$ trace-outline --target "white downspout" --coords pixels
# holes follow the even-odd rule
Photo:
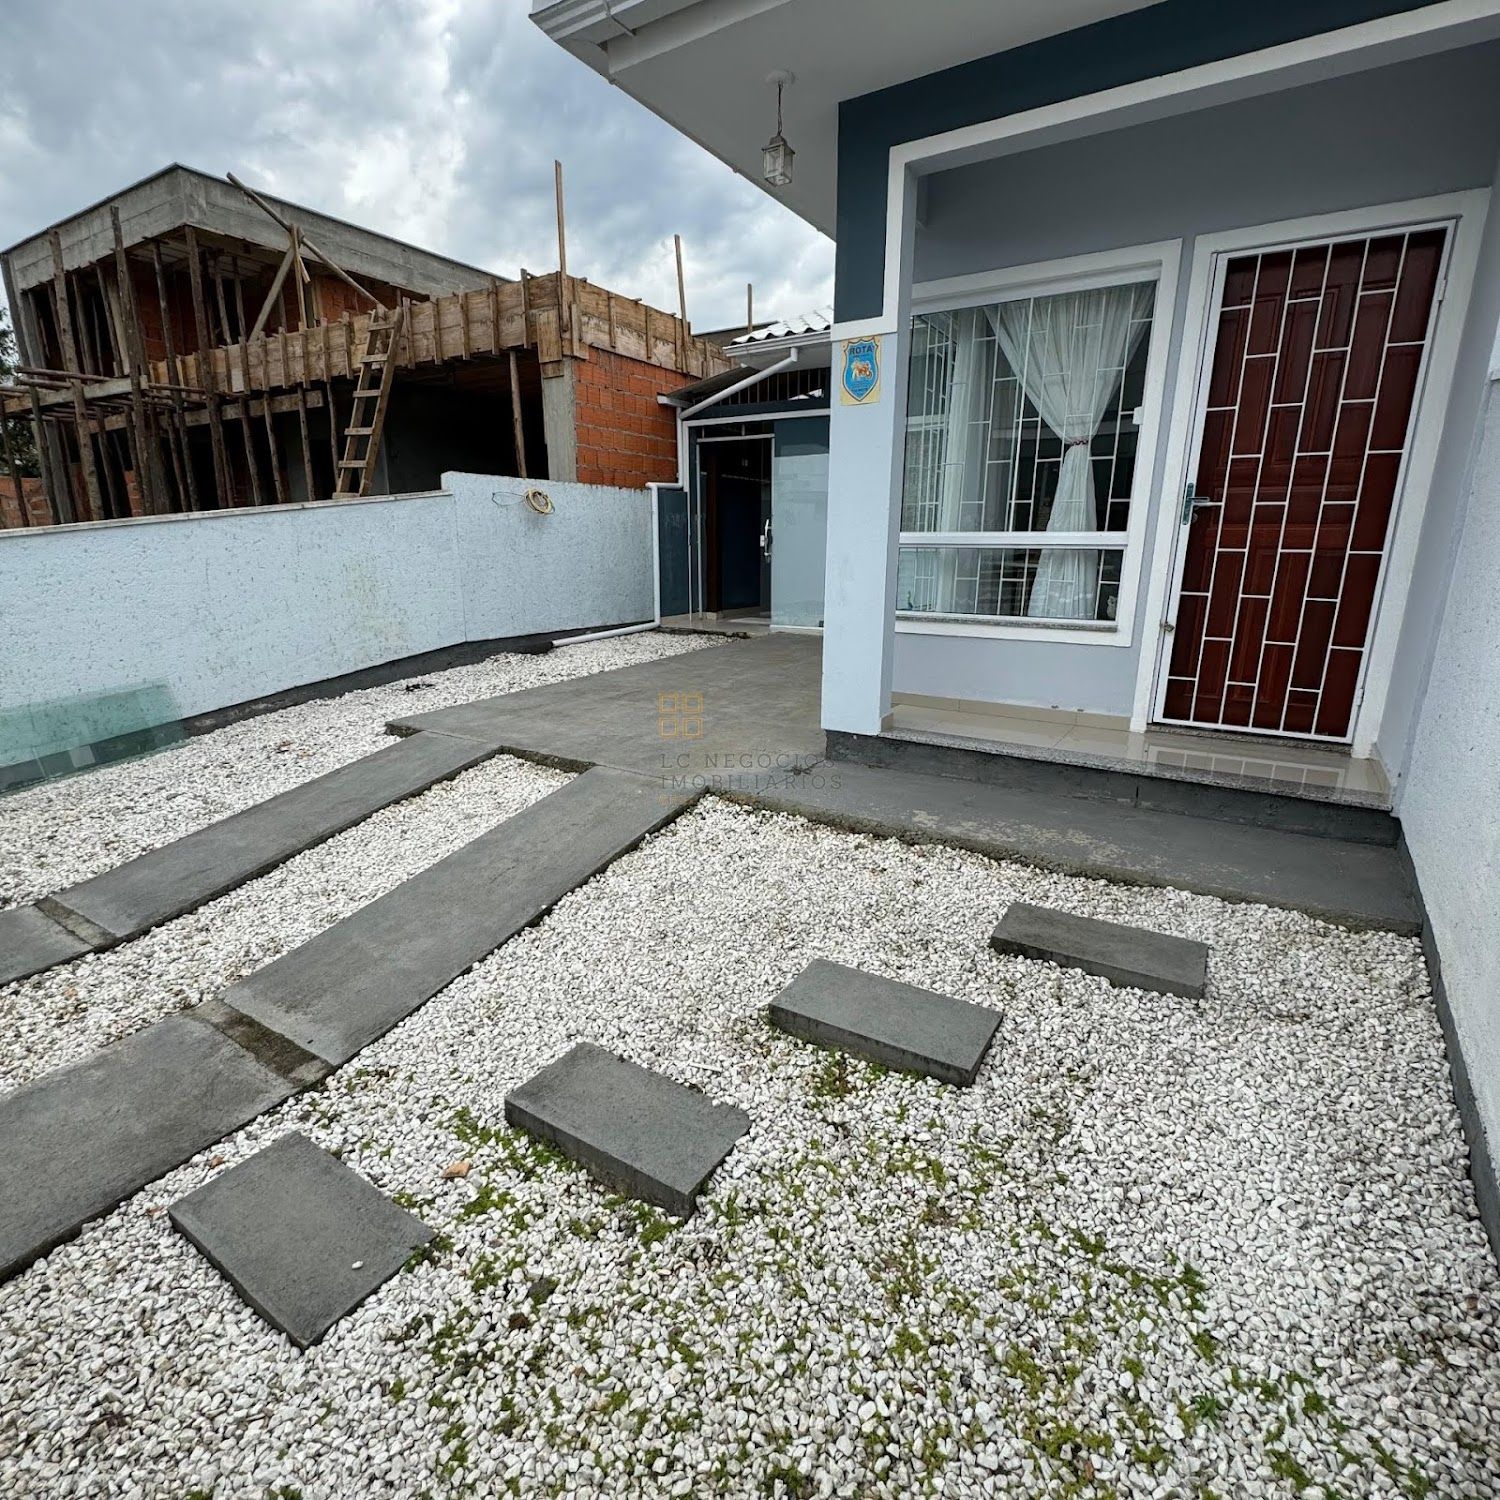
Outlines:
[[[681,412],[681,420],[686,421],[701,411],[719,403],[729,396],[756,384],[771,375],[798,364],[800,351],[794,348],[782,360],[763,369],[754,371],[743,379],[730,385]],[[682,464],[680,460],[678,474],[682,474]]]

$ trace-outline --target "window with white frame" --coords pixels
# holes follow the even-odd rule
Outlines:
[[[897,611],[915,617],[1072,624],[1108,630],[1117,615],[1124,566],[1156,283],[1140,279],[921,313],[913,322],[897,594]]]

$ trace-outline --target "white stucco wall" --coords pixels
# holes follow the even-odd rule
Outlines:
[[[554,502],[554,514],[541,517],[523,503],[525,481],[450,473],[441,492],[0,533],[0,711],[10,740],[23,733],[27,708],[145,691],[161,705],[156,722],[197,714],[384,662],[464,642],[649,620],[654,611],[650,493],[547,481],[542,486]],[[1,761],[19,759],[16,744],[6,744]]]
[[[1181,368],[1182,328],[1194,242],[1202,234],[1490,185],[1500,147],[1500,91],[1494,87],[1500,43],[1427,58],[951,170],[932,177],[925,187],[915,245],[915,276],[918,282],[1181,238],[1183,243],[1176,308],[1158,308],[1157,320],[1171,319],[1164,410],[1170,411]],[[1130,714],[1137,675],[1147,590],[1138,590],[1135,643],[1127,647],[1047,641],[991,640],[897,633],[892,686],[899,691]],[[1474,430],[1471,404],[1445,437],[1444,473],[1461,468]],[[1158,478],[1170,433],[1164,421],[1158,438]],[[1159,495],[1144,495],[1154,536]]]
[[[1500,381],[1489,384],[1487,414],[1453,558],[1451,577],[1397,805],[1441,960],[1450,1009],[1492,1159],[1500,1147],[1500,939],[1495,928],[1500,912],[1500,591],[1494,582],[1500,569]]]

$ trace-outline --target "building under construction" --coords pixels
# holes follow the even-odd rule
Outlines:
[[[0,394],[0,412],[34,427],[41,482],[23,481],[6,451],[0,518],[11,527],[434,489],[443,469],[634,486],[676,475],[675,417],[657,396],[729,367],[718,344],[692,335],[682,303],[674,315],[568,275],[559,182],[559,270],[504,278],[176,164],[17,244],[0,257],[20,351],[16,383]]]

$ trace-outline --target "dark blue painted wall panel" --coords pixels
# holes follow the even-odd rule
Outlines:
[[[658,490],[658,541],[661,589],[661,614],[665,616],[687,613],[691,608],[689,598],[689,510],[686,490],[662,488]]]
[[[1273,46],[1385,16],[1418,9],[1438,0],[1162,0],[1157,4],[840,103],[836,267],[836,318],[843,320],[878,316],[882,309],[886,196],[889,149],[897,144]]]

